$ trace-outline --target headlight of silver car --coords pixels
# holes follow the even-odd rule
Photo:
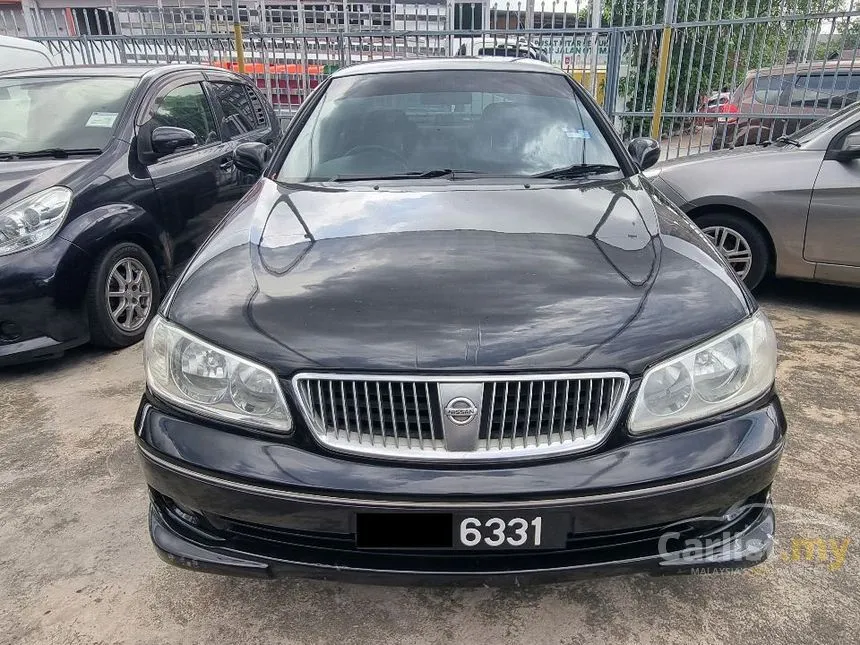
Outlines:
[[[777,349],[775,336],[771,325],[765,314],[760,310],[751,317],[727,332],[695,348],[652,367],[644,374],[628,424],[631,433],[638,434],[651,432],[705,418],[741,405],[756,398],[772,387],[775,378]]]
[[[144,359],[148,386],[157,395],[178,406],[212,418],[267,430],[288,433],[292,431],[292,420],[276,376],[271,370],[216,347],[156,315],[145,334]]]
[[[72,191],[65,187],[58,186],[43,190],[13,204],[0,212],[0,256],[11,254],[37,245],[51,238],[61,226],[71,203]]]

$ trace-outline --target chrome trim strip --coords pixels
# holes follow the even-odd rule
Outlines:
[[[621,371],[594,371],[586,372],[494,373],[482,375],[465,375],[451,374],[429,375],[334,372],[299,372],[289,380],[294,399],[315,441],[324,448],[343,454],[361,455],[394,461],[472,463],[527,461],[578,453],[593,449],[603,444],[611,434],[623,412],[630,385],[630,375]],[[441,450],[423,450],[423,437],[418,437],[422,449],[405,450],[370,444],[346,444],[328,439],[328,433],[319,429],[300,385],[301,381],[319,380],[353,381],[353,386],[358,381],[371,382],[384,381],[406,383],[412,383],[417,405],[416,383],[437,384],[464,382],[492,383],[497,382],[517,382],[519,395],[520,383],[527,382],[568,380],[577,382],[577,393],[581,388],[581,381],[592,379],[618,379],[622,381],[622,389],[619,402],[611,418],[607,420],[605,433],[587,436],[585,428],[577,444],[574,430],[573,444],[559,445],[514,447],[514,436],[511,449],[495,449],[460,452]],[[437,442],[431,417],[432,443]],[[517,405],[513,429],[515,433],[519,405]]]
[[[457,374],[421,375],[394,373],[363,373],[341,372],[299,372],[290,379],[294,383],[303,379],[378,381],[443,383],[448,382],[483,382],[526,381],[539,381],[614,378],[630,380],[626,372],[615,370],[579,372],[522,372],[489,373],[482,375]]]
[[[775,449],[751,461],[726,470],[697,478],[633,490],[573,497],[546,499],[484,501],[476,502],[452,501],[428,501],[384,500],[353,498],[289,491],[230,480],[201,472],[176,464],[157,455],[144,443],[137,441],[137,447],[142,457],[159,466],[174,473],[209,484],[245,493],[268,496],[291,501],[336,505],[345,505],[377,508],[440,509],[449,512],[456,512],[460,509],[552,508],[562,506],[579,505],[628,500],[706,485],[756,468],[780,456],[785,444],[784,438]]]

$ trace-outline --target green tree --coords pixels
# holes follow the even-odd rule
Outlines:
[[[748,70],[785,64],[805,58],[821,29],[821,21],[812,15],[838,6],[841,0],[731,0],[724,2],[701,2],[678,0],[675,23],[691,23],[673,28],[664,108],[666,112],[695,112],[703,97],[715,92],[736,87]],[[652,29],[624,32],[626,72],[620,88],[625,97],[628,111],[653,113],[658,61],[665,0],[607,0],[604,12],[604,23],[613,26],[631,25],[631,16],[637,16],[638,24],[656,24]],[[629,117],[624,122],[624,136],[648,134],[651,117]],[[693,119],[672,117],[663,119],[663,133],[688,127]],[[761,22],[743,21],[746,19],[768,19]]]
[[[852,17],[825,23],[823,33],[818,37],[815,49],[815,59],[823,60],[838,57],[844,52],[848,52],[860,50],[860,16]],[[860,59],[860,53],[850,55],[852,59]]]

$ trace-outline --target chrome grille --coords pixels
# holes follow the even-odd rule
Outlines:
[[[319,438],[331,445],[361,446],[376,450],[444,450],[442,436],[433,414],[437,398],[435,386],[428,382],[325,378],[296,380],[305,409],[310,412],[312,425]]]
[[[600,441],[609,429],[626,388],[627,378],[620,377],[538,380],[534,379],[492,382],[485,385],[485,396],[488,402],[479,436],[479,449],[499,451],[569,445],[587,447]]]
[[[577,452],[598,445],[613,427],[622,409],[629,383],[627,375],[619,372],[582,374],[540,374],[493,376],[449,376],[435,377],[387,375],[301,374],[293,378],[293,388],[305,419],[319,443],[344,452],[411,459],[461,461],[524,458]],[[481,401],[473,401],[480,409],[473,426],[454,427],[446,417],[445,407],[454,392],[467,387],[477,395],[482,391]],[[446,448],[446,432],[457,432],[457,442],[447,437],[453,449]],[[464,443],[463,433],[471,433],[472,444]]]

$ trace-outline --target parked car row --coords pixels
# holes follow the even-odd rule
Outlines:
[[[247,79],[223,70],[186,66],[160,68],[112,66],[16,72],[1,77],[0,94],[4,128],[0,133],[2,202],[0,250],[0,283],[9,294],[0,301],[0,363],[53,356],[87,340],[113,348],[138,341],[168,285],[231,206],[257,179],[235,162],[234,151],[241,142],[259,142],[271,149],[280,132],[271,107]],[[848,109],[809,124],[792,138],[720,155],[702,155],[663,164],[648,174],[703,229],[750,288],[755,288],[767,274],[850,283],[858,282],[857,226],[846,210],[858,196],[858,172],[855,159],[857,110]],[[765,103],[774,77],[784,97],[787,71],[778,75],[756,72],[739,91]],[[835,61],[807,71],[806,88],[817,72],[821,79],[846,73]],[[373,115],[355,115],[345,128],[374,132]],[[69,107],[57,116],[54,106],[62,99]],[[414,148],[416,141],[402,141],[396,149]],[[711,103],[725,105],[723,94],[713,96]],[[22,49],[19,39],[8,39],[16,52]],[[380,141],[390,135],[381,122]],[[37,223],[26,219],[30,213],[39,213]],[[718,184],[710,181],[715,175],[726,179]]]
[[[147,386],[134,427],[150,495],[150,533],[157,550],[168,562],[197,570],[262,577],[296,575],[373,580],[551,580],[600,572],[668,573],[753,566],[769,555],[775,529],[769,490],[785,443],[786,425],[774,387],[777,349],[773,329],[748,290],[768,273],[859,283],[857,208],[860,107],[851,106],[771,145],[695,157],[657,167],[659,143],[643,137],[624,145],[595,101],[562,70],[526,57],[460,58],[375,62],[339,70],[320,84],[281,136],[273,110],[249,80],[227,71],[199,66],[57,68],[0,74],[0,363],[42,358],[87,341],[118,348],[143,338]]]

